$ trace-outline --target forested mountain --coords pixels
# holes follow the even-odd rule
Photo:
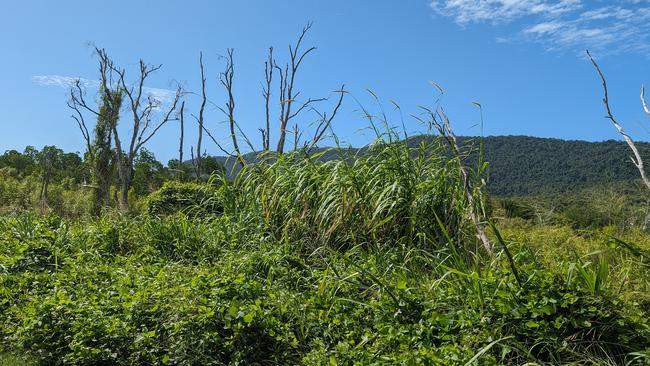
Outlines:
[[[484,139],[484,157],[490,164],[490,177],[488,185],[492,194],[498,196],[529,195],[533,194],[574,192],[591,186],[638,179],[639,173],[631,161],[629,148],[624,142],[611,140],[601,142],[569,141],[556,139],[521,136],[491,136]],[[650,162],[650,143],[636,143],[645,161]],[[463,138],[464,141],[473,140],[473,146],[478,146],[477,139]]]

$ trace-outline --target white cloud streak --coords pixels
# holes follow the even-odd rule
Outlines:
[[[86,89],[97,89],[100,84],[99,80],[95,80],[82,78],[58,75],[36,75],[32,77],[32,81],[39,85],[46,86],[54,86],[64,88],[69,88],[74,86],[77,80],[79,80],[82,87]],[[177,91],[166,89],[147,87],[143,87],[144,96],[152,98],[162,105],[172,104]]]
[[[461,25],[466,25],[471,23],[488,22],[497,24],[509,22],[522,17],[532,15],[544,15],[555,16],[570,12],[580,8],[581,4],[580,0],[565,0],[555,1],[533,0],[435,0],[431,3],[431,7],[439,14],[445,16],[454,18],[455,22]]]
[[[451,18],[454,22],[463,27],[479,23],[487,23],[497,27],[507,24],[519,25],[518,33],[501,36],[499,40],[519,40],[532,41],[540,44],[548,51],[563,51],[584,52],[585,47],[603,54],[612,54],[624,52],[637,52],[650,57],[650,1],[644,0],[587,1],[576,0],[434,0],[431,4],[432,9],[440,16]]]

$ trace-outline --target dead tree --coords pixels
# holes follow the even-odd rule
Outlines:
[[[198,115],[196,118],[198,125],[198,132],[197,145],[196,149],[197,153],[192,161],[197,180],[200,179],[202,171],[201,165],[202,151],[202,142],[204,127],[204,115],[205,107],[207,102],[206,91],[206,80],[204,70],[203,58],[201,51],[199,62],[200,60],[201,83],[201,95],[202,97]]]
[[[99,215],[102,209],[109,206],[110,198],[110,187],[112,183],[113,169],[112,126],[117,124],[122,103],[122,92],[120,88],[115,86],[112,70],[110,66],[111,60],[103,49],[95,48],[99,59],[100,84],[99,93],[100,103],[96,111],[85,99],[86,91],[80,80],[76,80],[70,91],[70,99],[67,105],[76,113],[71,116],[77,123],[86,143],[87,153],[92,166],[93,184],[88,186],[93,188],[93,200],[92,211],[93,215]],[[90,111],[96,118],[96,123],[91,136],[84,117],[84,111]]]
[[[308,23],[303,29],[294,47],[289,45],[290,62],[283,68],[274,63],[274,67],[279,73],[279,79],[280,86],[279,90],[280,108],[280,112],[279,121],[280,119],[279,137],[277,147],[277,153],[281,155],[284,151],[286,137],[287,127],[290,121],[311,104],[318,101],[322,101],[324,99],[309,99],[293,111],[293,105],[295,101],[299,96],[300,92],[294,90],[297,75],[300,67],[303,61],[307,55],[316,49],[316,47],[311,47],[305,50],[301,48],[305,36],[312,27],[312,23]]]
[[[265,62],[265,84],[262,88],[262,94],[264,98],[265,102],[265,128],[261,129],[262,133],[262,137],[263,149],[265,152],[270,150],[270,108],[271,86],[273,79],[274,62],[273,55],[273,47],[270,46],[267,59]]]
[[[606,118],[610,120],[619,133],[623,138],[634,155],[630,159],[637,168],[640,174],[642,180],[646,187],[650,190],[650,181],[646,175],[643,161],[639,152],[632,138],[627,134],[613,114],[609,105],[607,83],[604,75],[599,66],[588,50],[587,54],[599,75],[602,82],[604,95],[603,98],[603,103],[607,114]],[[645,112],[650,116],[650,111],[645,100],[644,93],[644,88],[642,85],[641,90],[641,96],[642,106]]]
[[[132,183],[134,160],[142,147],[167,123],[173,119],[172,115],[182,94],[182,88],[178,86],[172,101],[165,111],[161,111],[161,116],[157,118],[154,113],[163,108],[162,103],[151,96],[145,94],[144,85],[148,77],[154,72],[160,69],[163,65],[149,65],[140,59],[139,64],[139,74],[134,84],[129,83],[126,78],[126,70],[115,66],[113,62],[109,62],[109,67],[118,75],[117,81],[125,96],[132,114],[131,134],[124,145],[119,133],[116,124],[112,126],[117,158],[119,183],[119,204],[121,211],[129,211],[128,193]]]
[[[177,179],[178,177],[179,181],[184,173],[183,166],[183,155],[184,133],[184,113],[185,101],[183,101],[180,108],[179,115],[180,128],[179,145],[179,163],[177,169],[178,170],[177,175]]]
[[[219,107],[222,112],[227,115],[230,134],[234,152],[232,153],[242,167],[243,167],[247,164],[241,153],[238,143],[236,131],[236,122],[234,114],[235,110],[235,99],[233,93],[234,65],[234,61],[233,57],[234,51],[233,49],[228,49],[226,59],[226,67],[224,71],[220,76],[220,81],[224,88],[225,88],[228,95],[228,100],[224,110],[224,108]]]
[[[285,151],[287,128],[292,121],[305,110],[310,110],[318,114],[317,126],[313,138],[305,143],[303,147],[309,150],[324,138],[326,132],[331,129],[331,125],[341,107],[346,91],[343,84],[335,93],[340,94],[337,102],[330,113],[321,113],[314,107],[315,103],[325,101],[329,98],[308,99],[301,102],[297,102],[300,92],[296,90],[296,84],[298,73],[303,62],[307,55],[317,48],[313,47],[303,49],[303,42],[306,35],[312,27],[312,23],[308,23],[303,29],[295,45],[289,45],[289,61],[281,68],[274,59],[274,49],[270,46],[267,58],[264,64],[264,81],[262,85],[262,95],[264,102],[265,119],[263,126],[259,128],[262,138],[262,151],[267,152],[271,150],[271,97],[274,80],[278,80],[278,87],[279,134],[276,151],[279,156]],[[199,123],[199,130],[205,132],[210,139],[223,151],[238,162],[242,167],[247,164],[241,151],[238,138],[243,137],[248,146],[255,151],[251,142],[241,130],[237,122],[235,115],[236,104],[233,90],[235,73],[234,50],[228,48],[226,56],[226,66],[219,79],[227,94],[227,101],[224,107],[218,107],[226,116],[233,150],[227,152],[204,125],[201,112],[196,118]],[[298,147],[302,129],[297,123],[293,123],[294,148]],[[205,102],[205,79],[203,75],[203,66],[201,62],[203,106]],[[193,159],[200,158],[200,150],[197,146],[197,151],[192,151]]]

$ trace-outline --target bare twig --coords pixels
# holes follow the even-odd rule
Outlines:
[[[640,154],[631,137],[627,134],[614,116],[609,105],[607,83],[604,75],[599,66],[588,50],[587,54],[598,73],[602,82],[604,95],[603,98],[603,102],[607,115],[607,117],[612,123],[624,139],[635,157],[629,157],[635,166],[636,166],[645,185],[650,191],[650,181],[646,175],[643,161]],[[645,105],[644,92],[643,88],[642,86],[641,98],[643,102],[644,109],[648,107]]]
[[[295,117],[305,108],[315,100],[309,100],[305,103],[294,113],[292,113],[292,105],[300,92],[294,92],[295,80],[301,64],[307,55],[316,49],[316,47],[311,47],[303,51],[300,49],[304,38],[313,25],[310,21],[303,29],[295,45],[296,46],[289,46],[290,61],[283,70],[276,65],[275,67],[280,71],[280,103],[281,107],[280,118],[280,130],[277,148],[278,154],[282,154],[284,150],[286,135],[286,128],[291,119]]]
[[[640,97],[642,104],[642,106],[646,114],[650,115],[650,109],[647,104],[645,97],[645,93],[644,86],[643,83],[641,87],[641,92]]]
[[[340,89],[335,92],[340,94],[338,101],[334,108],[328,117],[326,113],[321,114],[321,121],[317,127],[313,138],[307,149],[307,153],[321,140],[326,130],[330,127],[332,122],[336,116],[343,102],[344,96],[347,92],[345,89],[345,84],[343,84]]]

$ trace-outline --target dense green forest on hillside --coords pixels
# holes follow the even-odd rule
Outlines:
[[[638,172],[630,159],[630,153],[626,144],[621,141],[590,142],[520,136],[491,136],[483,139],[485,160],[490,163],[490,176],[488,185],[491,194],[498,196],[516,196],[555,193],[567,193],[579,191],[585,188],[618,182],[638,180]],[[650,159],[650,144],[641,142],[636,144],[645,160]],[[480,142],[473,138],[475,147]]]

